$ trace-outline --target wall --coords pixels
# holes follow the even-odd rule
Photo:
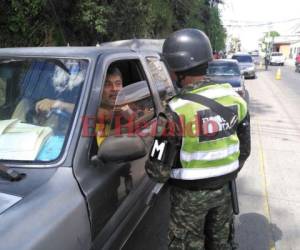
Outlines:
[[[300,53],[300,42],[295,43],[291,44],[290,48],[289,57],[291,59],[295,60],[296,55],[299,53]]]
[[[281,45],[279,48],[279,52],[280,52],[286,57],[284,58],[289,58],[290,50],[290,45]]]

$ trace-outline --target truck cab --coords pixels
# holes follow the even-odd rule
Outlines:
[[[164,112],[167,100],[173,96],[175,91],[167,70],[158,53],[154,51],[141,51],[127,48],[99,47],[20,48],[0,49],[0,232],[0,250],[62,249],[66,250],[101,249],[121,249],[148,210],[156,194],[160,192],[162,186],[151,181],[146,174],[144,165],[155,134],[153,128],[160,114]],[[122,89],[115,95],[114,106],[104,103],[104,96],[108,71],[111,66],[118,68],[122,75]],[[105,106],[110,116],[107,120],[99,107]],[[99,137],[103,138],[99,144]]]

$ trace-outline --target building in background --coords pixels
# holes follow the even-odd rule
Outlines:
[[[296,56],[300,53],[300,38],[298,42],[295,42],[290,45],[289,59],[295,60]]]
[[[294,60],[298,52],[299,54],[300,50],[300,35],[288,35],[286,36],[279,36],[274,38],[273,47],[274,48],[272,48],[274,52],[278,52],[282,53],[285,57],[286,59],[290,59]]]

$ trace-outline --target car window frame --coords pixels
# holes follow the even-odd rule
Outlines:
[[[134,58],[126,59],[111,60],[110,64],[106,64],[106,68],[103,73],[104,73],[104,77],[102,80],[101,86],[100,95],[98,106],[100,106],[102,102],[103,91],[105,83],[105,79],[107,74],[108,68],[114,63],[121,61],[137,61],[135,66],[136,66],[138,71],[139,71],[139,74],[142,74],[144,79],[141,79],[141,81],[146,81],[147,85],[150,95],[153,105],[154,111],[150,118],[149,119],[140,121],[140,122],[151,123],[152,120],[156,117],[157,113],[155,102],[150,86],[151,84],[146,74],[145,69],[143,66],[142,62],[139,57],[135,59]],[[110,123],[110,132],[114,133],[116,128],[112,128]],[[125,85],[128,86],[137,82],[130,82],[132,83]]]
[[[94,117],[95,119],[95,114],[97,114],[97,108],[101,103],[101,98],[98,96],[102,96],[104,87],[106,74],[109,67],[113,62],[124,60],[139,60],[143,69],[150,93],[154,106],[154,113],[153,117],[149,121],[149,123],[156,118],[158,114],[164,110],[162,107],[159,97],[150,74],[145,61],[145,57],[144,53],[135,52],[123,51],[112,53],[110,51],[104,52],[98,56],[97,60],[95,63],[93,71],[92,76],[93,77],[90,89],[89,98],[87,105],[85,114],[82,116],[89,117]],[[91,152],[92,152],[93,143],[90,139],[88,149],[88,158],[92,158]],[[150,54],[155,56],[152,52]],[[81,126],[81,130],[84,128]]]
[[[160,100],[160,104],[161,102],[162,106],[166,106],[168,99],[169,99],[173,96],[176,95],[176,90],[173,83],[171,78],[167,67],[163,61],[162,62],[161,58],[153,56],[145,56],[145,60],[148,68],[153,82],[153,84],[158,94]],[[168,97],[161,98],[158,92],[159,92],[158,89],[157,81],[154,77],[153,73],[151,71],[149,64],[148,59],[152,59],[156,60],[161,64],[163,68],[162,70],[166,77],[168,82],[170,83],[169,87],[171,88],[172,96],[168,95],[170,94],[167,95]],[[164,86],[165,88],[165,83]]]

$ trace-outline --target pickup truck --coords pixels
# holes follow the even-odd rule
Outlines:
[[[270,65],[279,65],[283,66],[285,61],[285,58],[283,54],[278,52],[272,52],[270,56]]]
[[[154,135],[149,132],[165,109],[165,103],[175,92],[171,79],[165,66],[158,52],[121,47],[100,46],[96,47],[10,48],[0,50],[0,234],[0,250],[37,250],[58,249],[69,250],[100,249],[121,249],[149,209],[156,195],[160,192],[162,185],[152,182],[146,174],[144,166]],[[99,108],[103,103],[103,95],[108,68],[113,65],[121,71],[123,82],[119,100],[110,110],[116,120],[104,124],[109,131],[100,145],[96,143]],[[115,114],[125,107],[131,107],[130,127],[127,122],[122,129],[116,126],[118,120]],[[54,99],[55,103],[48,112],[46,106]],[[62,108],[61,103],[70,108]]]

